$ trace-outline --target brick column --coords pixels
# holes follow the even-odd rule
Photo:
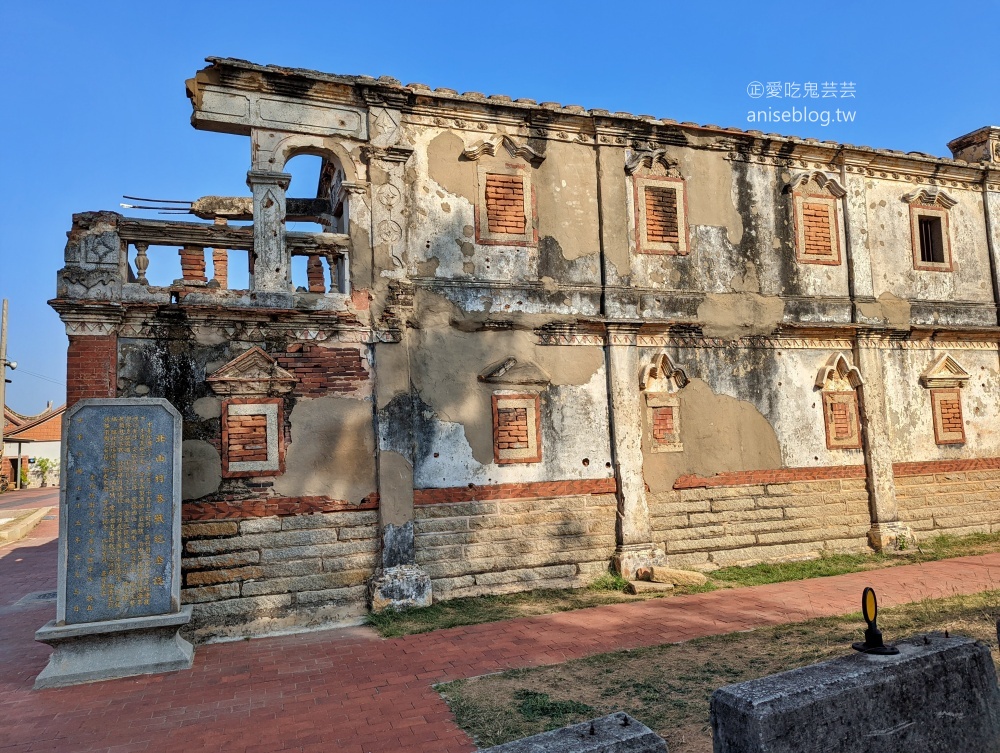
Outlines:
[[[313,255],[308,257],[307,264],[307,271],[308,291],[312,293],[326,293],[326,287],[323,270],[322,262],[319,256]]]
[[[606,354],[608,373],[612,457],[615,472],[618,513],[616,523],[617,546],[613,561],[615,568],[624,577],[632,581],[638,568],[666,564],[664,550],[653,543],[648,505],[643,474],[641,397],[639,388],[640,362],[636,339],[639,323],[608,324]]]
[[[71,407],[78,401],[85,398],[103,398],[116,397],[117,389],[117,335],[112,333],[107,335],[70,335],[67,359],[67,409]]]
[[[864,381],[859,390],[859,402],[871,524],[868,536],[870,545],[878,551],[896,546],[901,537],[912,539],[910,528],[899,521],[894,479],[892,454],[884,379],[881,337],[874,335],[859,335],[855,349],[855,363]]]

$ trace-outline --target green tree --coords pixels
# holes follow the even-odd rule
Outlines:
[[[49,458],[41,457],[36,460],[35,465],[36,471],[39,473],[42,487],[46,487],[48,482],[48,474],[56,472],[58,466],[57,462]]]

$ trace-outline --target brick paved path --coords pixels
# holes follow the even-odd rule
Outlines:
[[[0,495],[0,511],[16,509],[33,509],[45,506],[59,507],[59,487],[47,487],[21,490],[12,490]]]
[[[856,611],[863,585],[876,584],[882,606],[1000,587],[1000,554],[897,567],[886,570],[588,609],[386,640],[363,628],[199,646],[192,671],[35,692],[30,688],[51,649],[32,640],[34,630],[53,616],[55,605],[11,607],[28,592],[55,589],[56,521],[44,521],[28,538],[0,550],[0,753],[114,751],[273,753],[279,751],[359,753],[365,751],[472,751],[475,746],[453,723],[448,708],[430,686],[435,682],[479,675],[513,667],[547,664],[610,650],[659,644],[778,623]]]

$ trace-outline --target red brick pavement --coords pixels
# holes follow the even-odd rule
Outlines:
[[[56,521],[45,521],[27,538],[0,551],[0,753],[51,751],[125,751],[273,753],[277,751],[360,753],[370,751],[471,751],[475,747],[455,725],[448,709],[431,686],[435,682],[475,676],[508,668],[555,663],[599,652],[687,640],[691,638],[857,610],[862,586],[876,585],[882,605],[1000,588],[1000,553],[820,579],[609,606],[381,641],[365,627],[200,646],[191,671],[35,692],[30,688],[51,649],[32,640],[33,631],[53,616],[54,606],[11,607],[26,592],[55,589]]]

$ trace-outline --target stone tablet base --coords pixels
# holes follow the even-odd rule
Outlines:
[[[669,753],[664,740],[647,727],[624,712],[617,712],[610,715],[532,736],[483,750],[482,753]]]
[[[864,750],[880,753],[997,753],[1000,749],[1000,691],[989,647],[972,639],[935,633],[898,642],[899,655],[884,656],[855,653],[830,661],[715,690],[711,699],[711,720],[715,753],[801,753],[806,750],[828,753],[857,753]]]
[[[35,639],[55,648],[46,667],[35,680],[35,689],[59,687],[103,680],[192,668],[194,647],[177,633],[179,628],[191,620],[192,608],[189,604],[176,613],[109,621],[58,626],[54,619],[36,632]]]

